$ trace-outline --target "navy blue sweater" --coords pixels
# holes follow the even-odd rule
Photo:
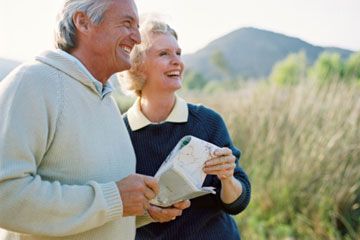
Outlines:
[[[138,229],[137,228],[136,239],[167,240],[180,239],[193,240],[223,240],[241,239],[235,222],[229,214],[238,214],[246,208],[250,200],[251,186],[246,174],[239,165],[240,151],[234,147],[230,138],[224,122],[220,115],[212,110],[200,105],[196,105],[188,104],[189,113],[188,122],[184,123],[175,123],[167,122],[160,124],[152,124],[135,131],[131,131],[126,113],[124,116],[124,120],[130,134],[136,155],[137,160],[136,169],[137,173],[154,176],[162,163],[181,138],[186,135],[192,135],[212,143],[220,147],[226,147],[230,148],[237,159],[234,174],[235,178],[241,182],[243,188],[243,192],[239,198],[233,203],[229,204],[224,204],[220,198],[221,183],[217,176],[212,175],[208,175],[205,180],[203,186],[212,186],[216,188],[217,195],[210,194],[200,197],[191,200],[191,206],[183,211],[183,215],[167,223],[152,223]]]

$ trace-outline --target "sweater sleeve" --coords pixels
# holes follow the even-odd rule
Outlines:
[[[142,216],[137,216],[136,219],[136,228],[140,228],[148,224],[153,223],[156,221],[154,220],[153,220],[149,214],[146,214]]]
[[[122,214],[122,205],[120,195],[114,182],[104,183],[99,183],[92,181],[82,185],[67,185],[57,181],[45,181],[38,171],[44,157],[53,140],[60,115],[62,106],[60,81],[55,82],[55,86],[49,87],[42,85],[48,79],[42,80],[25,77],[22,70],[3,80],[0,84],[0,211],[0,227],[15,232],[46,236],[65,236],[80,233],[100,226],[109,221],[120,218]],[[34,82],[40,80],[41,84]]]
[[[237,214],[243,211],[248,205],[250,201],[251,191],[251,185],[248,177],[244,170],[241,167],[239,163],[241,153],[233,144],[224,121],[221,116],[217,113],[209,109],[204,108],[206,113],[207,117],[202,119],[206,119],[206,123],[202,125],[207,133],[208,133],[209,141],[220,147],[227,147],[232,150],[233,154],[236,158],[236,166],[234,170],[234,177],[241,183],[243,192],[233,203],[227,204],[223,203],[220,197],[221,186],[221,182],[216,176],[212,176],[212,185],[216,187],[216,193],[217,201],[220,207],[226,212],[230,214]]]

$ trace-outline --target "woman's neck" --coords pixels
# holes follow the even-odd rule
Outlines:
[[[165,95],[151,94],[152,95],[147,94],[143,94],[140,99],[140,107],[141,111],[151,122],[155,122],[158,123],[164,121],[168,117],[172,110],[175,104],[176,98],[174,94]]]

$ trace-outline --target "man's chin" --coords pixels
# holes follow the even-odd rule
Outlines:
[[[119,59],[118,70],[119,72],[128,70],[132,67],[131,66],[130,60],[121,59],[120,61]]]

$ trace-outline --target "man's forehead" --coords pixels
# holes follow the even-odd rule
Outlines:
[[[113,13],[114,14],[119,16],[117,17],[127,18],[135,21],[138,22],[139,18],[137,8],[134,1],[132,0],[112,0],[112,2],[109,7],[108,11]]]

